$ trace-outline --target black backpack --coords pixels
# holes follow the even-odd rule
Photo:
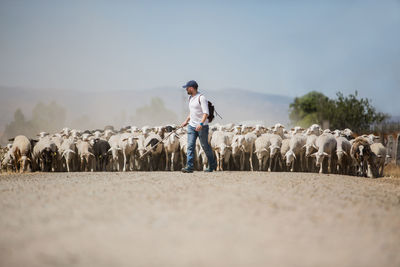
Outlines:
[[[214,112],[222,119],[222,117],[217,113],[213,104],[209,101],[207,101],[208,103],[209,114],[207,118],[208,118],[208,122],[210,122],[210,124],[215,117]],[[199,105],[200,103],[200,98],[202,95],[202,93],[199,97]]]

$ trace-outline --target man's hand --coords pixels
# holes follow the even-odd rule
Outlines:
[[[184,127],[189,123],[186,121],[184,121],[181,125],[180,127]]]
[[[196,129],[194,130],[199,131],[202,129],[202,125],[197,125]]]

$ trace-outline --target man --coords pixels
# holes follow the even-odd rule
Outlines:
[[[200,94],[198,91],[198,85],[196,81],[192,80],[186,83],[183,87],[187,92],[189,96],[189,107],[190,113],[186,119],[181,125],[182,128],[188,125],[187,132],[188,136],[187,155],[187,163],[186,167],[182,169],[182,172],[187,173],[192,173],[194,169],[194,155],[197,137],[199,137],[201,145],[208,159],[209,166],[204,172],[211,172],[216,169],[216,162],[211,148],[208,142],[208,135],[209,129],[207,116],[209,115],[208,102],[204,95]]]

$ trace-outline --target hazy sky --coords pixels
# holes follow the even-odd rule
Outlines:
[[[380,110],[400,116],[400,5],[399,1],[204,1],[40,1],[0,0],[0,85],[21,87],[90,90],[151,89],[157,87],[178,87],[190,79],[196,79],[203,88],[212,89],[234,88],[293,96],[299,96],[311,90],[319,90],[332,98],[338,90],[347,94],[358,90],[361,96],[370,98]]]

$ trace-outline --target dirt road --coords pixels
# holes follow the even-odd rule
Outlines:
[[[206,174],[201,172],[190,174],[159,172],[133,172],[129,173],[41,173],[18,175],[0,175],[0,266],[215,266],[400,266],[400,179],[393,178],[371,179],[334,175],[323,175],[304,173],[227,172]]]

